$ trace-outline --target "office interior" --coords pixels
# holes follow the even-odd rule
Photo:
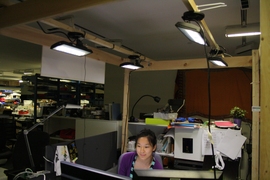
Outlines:
[[[141,101],[136,107],[135,113],[137,117],[141,112],[145,113],[152,112],[166,104],[168,99],[172,99],[174,94],[175,80],[177,73],[177,69],[185,69],[185,67],[180,68],[176,67],[171,69],[160,70],[163,68],[157,67],[158,71],[140,71],[132,73],[128,81],[127,78],[127,71],[117,66],[121,63],[118,59],[117,63],[106,63],[105,80],[104,104],[108,104],[112,102],[116,102],[121,104],[121,109],[123,114],[123,118],[129,114],[128,109],[131,110],[132,106],[141,95],[148,94],[157,95],[161,97],[161,101],[157,103],[146,98]],[[263,169],[267,166],[267,161],[262,161],[260,157],[264,149],[267,149],[267,143],[264,142],[265,146],[261,146],[267,136],[263,132],[267,132],[267,122],[262,119],[266,119],[268,111],[263,105],[267,105],[268,93],[263,93],[268,91],[268,87],[265,81],[267,68],[267,52],[263,51],[268,42],[262,40],[259,51],[254,51],[247,56],[249,61],[245,61],[244,65],[248,64],[248,66],[252,68],[252,76],[254,76],[253,71],[257,64],[254,65],[254,59],[258,59],[257,55],[260,54],[260,64],[261,62],[260,71],[260,90],[254,91],[260,94],[260,101],[261,107],[260,118],[258,115],[254,118],[261,119],[260,124],[256,121],[255,126],[252,120],[252,129],[253,127],[252,135],[250,133],[250,122],[242,122],[242,134],[248,137],[259,138],[258,134],[261,133],[260,141],[253,140],[253,144],[257,145],[256,147],[252,147],[253,152],[252,156],[256,157],[252,163],[252,179],[258,179],[269,176],[263,173]],[[267,4],[267,2],[262,1],[260,2],[261,10],[260,9],[261,17],[261,30],[263,35],[265,32],[265,39],[267,39],[267,31],[265,31],[266,26],[263,22],[266,20],[262,17],[266,16],[262,12],[266,13],[262,4]],[[244,151],[243,161],[241,161],[243,169],[239,170],[243,177],[251,171],[247,168],[248,160],[246,152]],[[41,46],[33,45],[29,42],[34,50],[29,54],[34,55],[36,59],[40,59],[42,48]],[[255,168],[256,164],[260,164],[260,169]],[[253,120],[254,120],[253,112],[249,110]],[[126,86],[127,80],[129,84],[128,91]],[[128,95],[129,104],[125,101]],[[252,106],[259,106],[259,104],[253,104]],[[228,59],[229,62],[233,62],[233,60]],[[39,69],[38,65],[37,67],[33,69]],[[127,109],[125,105],[130,106]],[[6,32],[2,31],[5,36]],[[237,67],[237,63],[233,66]],[[25,42],[18,42],[23,44]],[[2,37],[5,39],[8,37]],[[23,53],[19,55],[23,56]],[[256,100],[259,100],[258,96]],[[254,99],[251,101],[254,103]],[[201,64],[202,69],[204,68]],[[257,130],[260,129],[260,132]]]

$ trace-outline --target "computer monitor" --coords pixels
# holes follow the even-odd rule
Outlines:
[[[113,173],[111,172],[101,170],[78,164],[75,164],[70,162],[62,161],[61,164],[61,172],[62,172],[61,176],[61,180],[85,180],[92,179],[111,180],[131,180],[131,178]]]
[[[136,170],[135,168],[135,173],[133,179],[134,180],[203,180],[211,180],[215,179],[214,172],[215,171],[210,171],[190,170],[173,170],[169,169],[159,170],[155,169],[151,170]],[[216,178],[217,180],[221,180],[222,178],[222,171],[216,171]]]

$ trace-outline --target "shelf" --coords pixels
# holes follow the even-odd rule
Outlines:
[[[160,155],[160,156],[173,157],[174,157],[174,153],[167,153],[155,152],[155,153]]]
[[[160,125],[152,124],[148,124],[140,122],[129,122],[129,125],[133,125],[146,126],[154,126],[167,127],[167,125]]]
[[[21,78],[27,82],[22,84],[22,90],[21,100],[32,100],[35,108],[38,104],[38,100],[43,99],[50,101],[52,100],[58,104],[56,105],[61,105],[65,103],[76,104],[80,104],[81,100],[86,99],[88,100],[88,103],[84,105],[89,105],[98,107],[103,106],[103,101],[104,94],[97,94],[96,91],[96,87],[101,87],[105,87],[102,85],[88,82],[84,82],[69,80],[64,80],[57,78],[43,77],[38,74],[31,76],[24,76]],[[34,118],[38,114],[34,108]],[[104,88],[103,91],[97,90],[97,92],[104,92]],[[84,92],[84,96],[82,96],[82,92]]]
[[[172,128],[163,136],[166,137],[172,137],[174,140],[174,135],[175,133],[173,128]]]
[[[75,140],[72,139],[65,139],[58,137],[50,137],[50,139],[61,141],[63,141],[70,142]]]

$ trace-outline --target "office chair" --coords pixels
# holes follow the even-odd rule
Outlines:
[[[45,168],[45,161],[43,157],[45,154],[45,148],[49,143],[50,137],[48,133],[38,130],[34,130],[28,133],[28,138],[34,162],[35,168],[33,171],[37,171],[44,170]],[[23,133],[20,133],[14,147],[12,157],[12,163],[13,169],[10,169],[3,172],[8,176],[8,180],[9,179],[18,173],[23,171],[27,168],[31,168],[31,166],[28,153],[26,146],[24,135]]]
[[[121,154],[118,161],[118,167],[117,172],[119,172],[119,168],[120,168],[122,162],[122,158],[130,153],[134,153],[132,152],[126,152],[122,154]],[[154,152],[154,156],[156,161],[159,162],[162,166],[163,162],[162,159],[160,155]]]

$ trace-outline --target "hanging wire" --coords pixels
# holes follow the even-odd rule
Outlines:
[[[41,30],[46,34],[54,34],[58,33],[63,34],[72,42],[75,42],[68,36],[69,35],[61,31],[58,31],[46,32],[39,22],[37,20],[37,23]]]
[[[215,157],[214,148],[212,139],[211,128],[211,91],[210,86],[211,88],[210,83],[210,68],[207,54],[206,47],[204,44],[204,50],[207,62],[208,78],[207,76],[208,80],[208,128],[209,134],[208,136],[211,141],[209,142],[211,142],[211,146],[212,156],[214,167],[213,165],[214,173],[214,179],[216,180],[216,174]],[[204,41],[206,42],[204,43],[208,42],[206,40],[206,38],[204,34],[204,30],[200,23],[196,21],[195,21],[200,27],[203,33],[202,33]]]

